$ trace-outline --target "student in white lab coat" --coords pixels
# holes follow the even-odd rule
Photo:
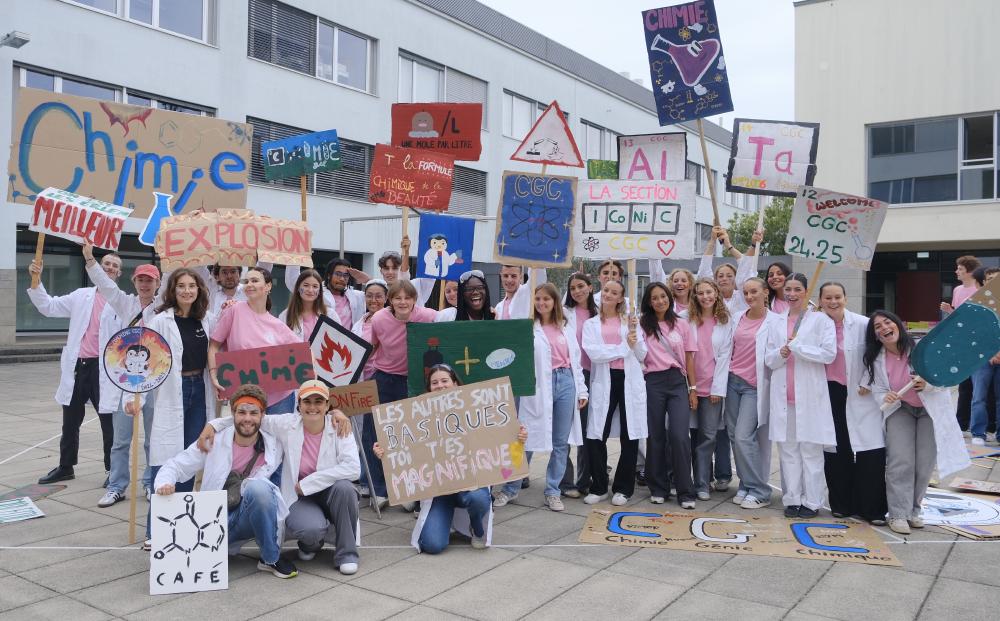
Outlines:
[[[524,270],[521,266],[511,265],[502,265],[499,274],[504,296],[502,300],[496,304],[494,311],[497,319],[525,319],[529,317],[531,306],[533,302],[530,287],[530,275],[535,269],[536,287],[547,282],[546,269],[530,268]]]
[[[324,281],[323,296],[328,316],[346,329],[350,329],[354,324],[365,312],[365,301],[363,293],[353,288],[355,273],[367,281],[367,276],[353,268],[347,259],[335,258],[328,263],[325,270],[326,280]],[[298,266],[285,266],[285,284],[290,291],[294,291],[302,268]]]
[[[563,315],[559,292],[553,284],[545,283],[536,287],[534,299],[534,359],[536,383],[535,395],[520,397],[518,416],[529,435],[525,448],[529,463],[535,451],[550,451],[544,494],[546,504],[551,511],[564,511],[559,485],[564,475],[569,444],[578,445],[583,441],[578,410],[587,405],[588,395],[580,364],[580,349],[576,342],[575,333],[567,323]],[[516,496],[521,487],[521,481],[511,481],[494,495],[494,508],[502,507]]]
[[[707,244],[698,269],[697,279],[712,278],[719,287],[723,300],[730,315],[733,316],[747,309],[742,293],[742,286],[748,278],[756,275],[757,258],[756,253],[756,244],[763,238],[763,230],[754,231],[750,246],[745,253],[741,253],[730,241],[728,233],[722,226],[713,228],[713,237]],[[725,253],[737,259],[737,264],[723,263],[713,269],[714,243],[722,243]]]
[[[623,506],[634,493],[638,440],[648,437],[646,413],[646,387],[643,375],[642,364],[646,357],[646,345],[635,315],[627,315],[624,285],[617,281],[608,281],[603,286],[599,314],[585,322],[583,330],[583,348],[591,360],[591,404],[586,435],[587,448],[592,480],[590,492],[583,500],[588,504],[595,504],[608,499],[607,438],[619,436],[621,449],[611,489],[613,506]]]
[[[788,311],[788,304],[784,297],[784,286],[786,278],[793,272],[784,262],[771,262],[766,271],[766,281],[768,289],[768,308],[772,311],[780,314]]]
[[[689,270],[682,268],[675,268],[668,274],[662,269],[662,260],[650,260],[650,282],[658,282],[666,285],[670,290],[674,305],[674,312],[681,318],[687,318],[688,306],[691,302],[695,280],[695,275]]]
[[[886,485],[889,527],[899,534],[910,534],[910,528],[923,528],[921,504],[936,464],[941,481],[967,467],[971,462],[956,418],[950,388],[937,388],[912,374],[909,360],[914,344],[901,319],[890,311],[878,310],[871,314],[866,333],[864,360],[865,375],[877,403],[891,405],[884,413],[886,453]],[[911,390],[902,393],[902,388],[913,379],[915,383]]]
[[[581,365],[585,384],[589,392],[591,364],[590,358],[582,348],[582,335],[585,322],[598,314],[598,308],[595,302],[592,282],[590,276],[583,272],[573,272],[568,280],[563,312],[569,326],[573,328],[577,342],[581,349]],[[589,492],[591,477],[586,449],[586,442],[576,447],[576,469],[567,455],[567,468],[560,486],[564,496],[578,498],[585,495]],[[581,408],[580,413],[582,430],[587,430],[589,408]]]
[[[834,361],[836,354],[836,334],[833,320],[823,313],[809,311],[806,296],[808,285],[807,278],[799,273],[792,273],[785,279],[784,294],[790,310],[782,315],[784,320],[769,327],[766,337],[765,361],[771,370],[769,426],[771,440],[778,443],[785,512],[785,517],[810,519],[817,516],[823,501],[825,489],[823,445],[836,445],[836,438],[826,376],[826,365]]]
[[[821,286],[819,292],[820,307],[834,322],[837,341],[837,355],[833,362],[825,366],[837,443],[825,448],[825,476],[829,494],[829,503],[834,517],[841,518],[855,515],[875,525],[884,525],[887,510],[885,480],[885,445],[882,413],[868,387],[864,372],[865,335],[869,321],[867,317],[847,310],[846,290],[841,283],[829,282]]]
[[[292,289],[287,308],[280,313],[278,319],[283,322],[304,342],[308,342],[321,315],[327,315],[327,309],[323,294],[322,278],[317,270],[307,269],[300,272]]]
[[[494,311],[491,302],[491,296],[488,284],[482,271],[478,270],[471,270],[461,274],[459,280],[456,307],[442,309],[437,316],[435,322],[479,320],[492,320],[500,318]]]

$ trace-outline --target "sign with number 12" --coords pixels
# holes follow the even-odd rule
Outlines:
[[[874,199],[835,192],[807,186],[799,186],[785,244],[785,251],[789,254],[867,271],[871,268],[871,262],[880,232],[887,212],[888,204]]]

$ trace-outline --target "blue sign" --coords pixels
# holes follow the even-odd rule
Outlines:
[[[462,273],[471,269],[475,223],[473,219],[427,213],[423,213],[420,218],[418,241],[418,273],[414,277],[423,278],[444,279],[457,281]]]
[[[568,267],[572,264],[572,233],[575,220],[575,196],[578,182],[575,177],[555,176],[505,171],[503,179],[501,202],[497,217],[495,259],[498,263],[535,266]]]
[[[660,125],[664,126],[732,111],[733,108],[716,13],[713,0],[699,0],[684,4],[648,10],[642,13],[646,47],[649,58],[652,87]]]
[[[274,180],[288,177],[303,176],[325,171],[341,168],[341,154],[336,130],[326,130],[263,143],[261,150],[261,160],[267,180]]]

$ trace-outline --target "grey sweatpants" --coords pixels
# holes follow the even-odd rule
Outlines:
[[[297,539],[302,550],[306,552],[315,552],[322,548],[330,528],[335,529],[335,545],[334,566],[359,561],[356,542],[358,515],[358,493],[351,481],[339,480],[327,489],[308,496],[299,497],[291,506],[285,521],[285,537],[289,539]]]
[[[914,407],[902,401],[900,408],[887,418],[885,432],[886,454],[886,488],[889,519],[919,517],[923,498],[931,478],[936,461],[936,446],[932,420],[924,407]]]

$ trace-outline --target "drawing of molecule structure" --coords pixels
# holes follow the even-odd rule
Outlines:
[[[223,506],[219,507],[213,519],[203,524],[199,524],[196,518],[196,509],[193,495],[189,494],[184,496],[185,512],[173,518],[157,516],[158,520],[165,523],[172,529],[170,542],[154,553],[154,557],[159,560],[165,558],[167,554],[175,552],[186,555],[187,567],[191,566],[191,555],[199,548],[207,548],[213,551],[217,551],[226,539],[226,525],[222,518]]]

